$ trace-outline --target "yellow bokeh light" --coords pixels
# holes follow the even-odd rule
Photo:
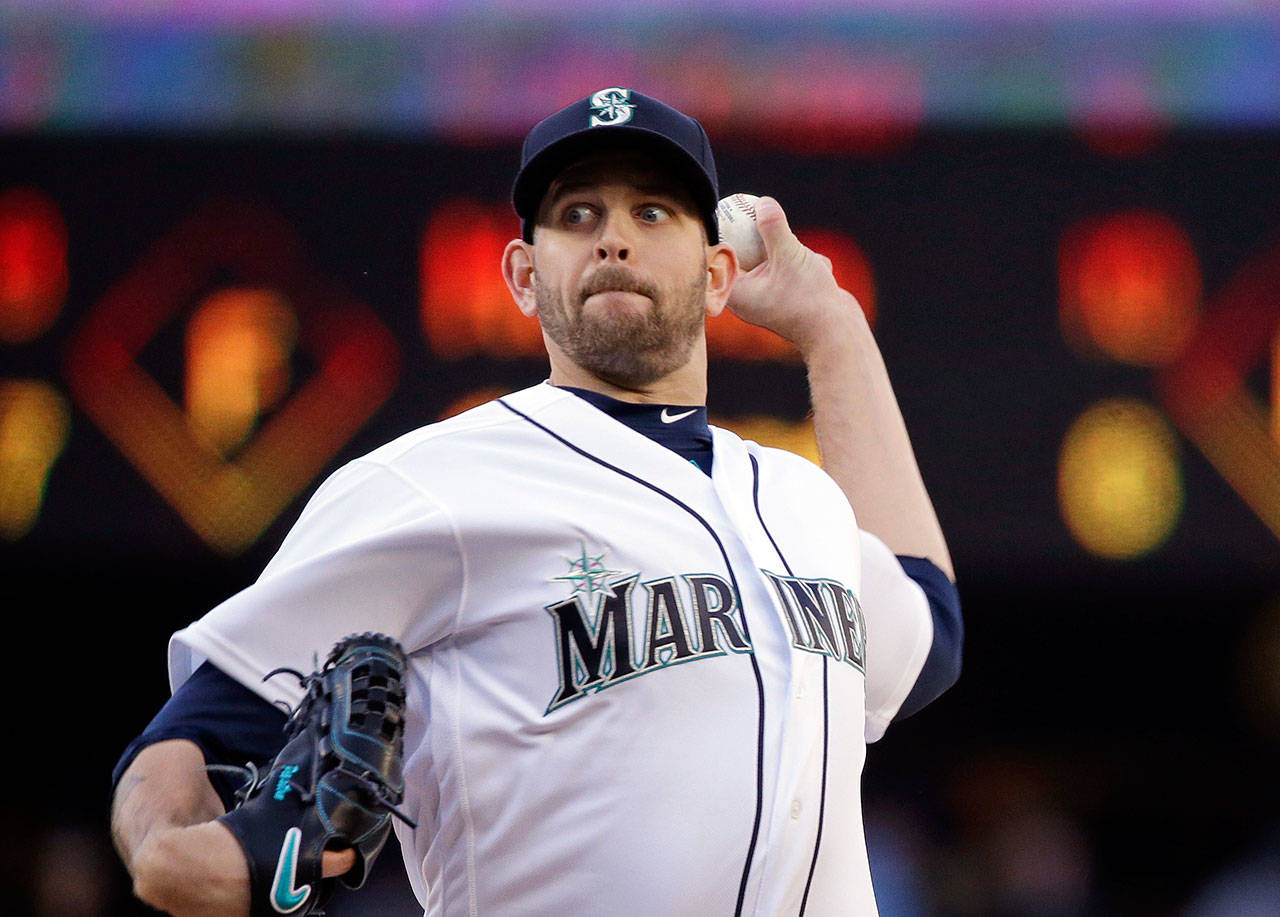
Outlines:
[[[33,380],[1,380],[0,385],[0,537],[12,541],[26,535],[38,517],[49,472],[66,442],[70,421],[69,409],[62,395],[45,383]]]
[[[194,314],[187,328],[185,401],[188,420],[193,430],[223,455],[229,455],[247,440],[263,411],[269,410],[288,390],[290,382],[290,359],[297,333],[297,320],[290,306],[275,291],[259,289],[225,289],[212,294]]]
[[[438,420],[443,420],[453,417],[466,411],[511,393],[512,388],[487,387],[469,391],[459,397],[449,404],[438,416]]]
[[[1161,414],[1148,404],[1134,399],[1116,398],[1103,401],[1087,409],[1068,430],[1060,452],[1058,490],[1061,513],[1072,535],[1087,551],[1106,558],[1127,559],[1147,554],[1164,542],[1177,524],[1183,505],[1183,488],[1175,435]]]

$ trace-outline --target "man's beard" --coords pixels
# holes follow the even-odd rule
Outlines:
[[[706,272],[705,265],[692,281],[665,296],[653,286],[636,280],[628,270],[614,266],[602,267],[576,293],[572,307],[566,307],[554,290],[542,285],[535,272],[535,291],[542,330],[577,365],[610,384],[633,390],[649,386],[687,363],[704,323]],[[649,298],[654,306],[642,312],[585,311],[585,301],[593,294],[608,290],[638,293]]]

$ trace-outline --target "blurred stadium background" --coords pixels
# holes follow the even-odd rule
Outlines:
[[[0,0],[0,588],[11,649],[9,799],[0,812],[0,910],[14,914],[135,914],[107,837],[108,771],[165,696],[166,636],[256,576],[320,479],[343,462],[407,429],[544,376],[538,333],[511,308],[495,267],[501,247],[518,229],[506,201],[522,135],[541,116],[598,88],[623,84],[658,96],[700,117],[716,142],[723,189],[776,195],[807,242],[830,255],[873,319],[955,559],[969,624],[966,669],[959,687],[870,750],[865,786],[874,872],[884,914],[1280,914],[1280,48],[1280,7],[1261,0],[937,0],[590,3],[549,0]],[[811,453],[802,368],[782,343],[725,317],[713,326],[711,414],[749,437]]]

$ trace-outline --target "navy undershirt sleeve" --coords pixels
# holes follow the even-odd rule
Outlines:
[[[136,755],[146,746],[169,739],[188,739],[200,747],[208,764],[244,765],[248,760],[258,764],[270,761],[283,746],[285,713],[206,661],[177,690],[142,733],[127,747],[113,771],[113,788]],[[210,771],[210,781],[228,809],[233,806],[234,792],[240,782],[233,776]]]
[[[909,577],[921,587],[927,598],[933,622],[933,641],[926,661],[912,689],[894,719],[899,720],[918,712],[955,684],[959,677],[961,669],[964,630],[959,594],[956,587],[941,569],[927,559],[898,555],[898,560]]]

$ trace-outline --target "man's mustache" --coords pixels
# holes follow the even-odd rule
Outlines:
[[[608,266],[599,269],[582,287],[579,294],[579,303],[583,304],[590,296],[604,292],[621,292],[636,293],[655,300],[657,292],[653,285],[645,282],[634,276],[630,271],[614,266]]]

